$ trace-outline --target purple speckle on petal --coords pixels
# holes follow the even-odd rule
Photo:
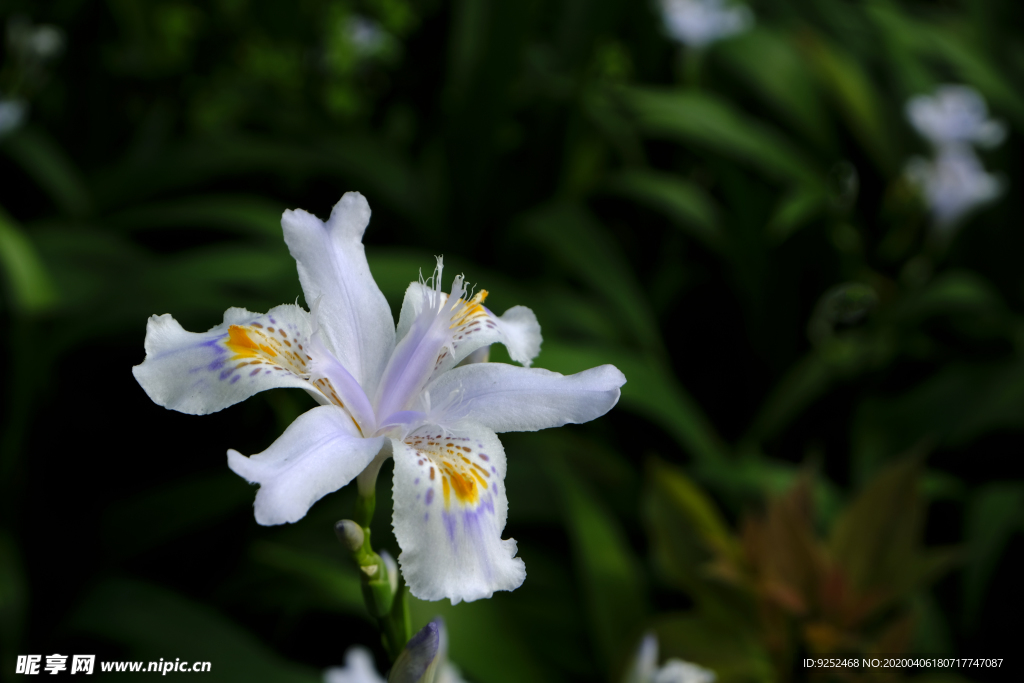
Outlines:
[[[432,502],[434,495],[434,490],[431,488],[427,490],[425,498],[425,504],[429,506]]]
[[[418,485],[420,481],[420,479],[418,476],[414,481],[414,485]]]
[[[260,373],[260,369],[258,368],[250,372],[250,376],[254,376]]]
[[[491,468],[492,472],[496,474],[496,469],[493,465]]]
[[[236,383],[239,379],[240,377],[240,375],[235,374],[237,375],[233,376],[229,383],[232,384]]]
[[[227,357],[226,356],[213,360],[207,367],[207,370],[212,371],[220,370],[227,361]]]
[[[235,368],[229,368],[225,370],[224,370],[219,374],[219,378],[221,381],[225,380],[229,376],[230,376],[234,369]]]
[[[429,512],[428,512],[424,514],[424,520],[425,522],[429,520]]]

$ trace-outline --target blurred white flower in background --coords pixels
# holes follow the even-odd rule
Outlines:
[[[969,147],[951,146],[938,151],[934,159],[914,158],[908,163],[906,172],[910,181],[920,189],[933,215],[936,228],[943,231],[950,229],[972,210],[998,197],[1002,193],[1003,183],[1000,178],[986,172],[977,156]]]
[[[1002,123],[989,118],[985,100],[972,88],[961,85],[942,85],[931,95],[918,95],[906,104],[907,119],[916,130],[935,147],[933,159],[911,158],[904,169],[907,179],[919,189],[932,215],[935,230],[948,234],[972,210],[999,197],[1005,183],[998,177],[986,171],[973,146],[995,147],[1005,139],[1005,128]]]
[[[673,39],[695,49],[700,49],[716,41],[746,31],[753,23],[753,15],[746,5],[726,5],[720,0],[659,0],[667,31]]]
[[[28,17],[21,16],[11,17],[7,24],[7,40],[8,48],[19,58],[25,60],[47,61],[59,55],[64,48],[64,35],[61,29],[52,25],[44,24],[34,25]]]
[[[24,100],[18,99],[10,99],[0,96],[0,138],[20,127],[26,118],[28,109],[28,104]]]
[[[345,25],[345,30],[347,38],[358,54],[362,56],[370,55],[380,51],[388,45],[390,37],[377,22],[362,16],[354,15],[349,17]]]
[[[960,85],[944,85],[939,87],[933,95],[920,95],[913,98],[906,104],[906,114],[909,121],[919,133],[937,147],[958,144],[976,144],[986,147],[993,147],[1001,143],[1005,136],[1005,128],[1002,123],[989,119],[985,100],[971,87]]]
[[[636,655],[627,672],[623,683],[713,683],[716,679],[715,673],[694,664],[678,659],[670,659],[661,667],[657,667],[658,655],[658,642],[656,636],[652,633],[648,633],[642,640]]]

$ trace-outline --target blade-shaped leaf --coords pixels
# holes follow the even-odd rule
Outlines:
[[[71,629],[127,646],[133,656],[154,661],[171,653],[185,661],[208,661],[217,680],[232,681],[266,681],[270,683],[314,683],[322,679],[319,673],[284,660],[270,652],[252,636],[212,610],[185,597],[146,583],[124,579],[107,581],[94,588],[73,614],[68,625]]]

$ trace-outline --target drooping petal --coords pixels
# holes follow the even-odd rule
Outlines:
[[[497,432],[520,431],[533,431],[575,423],[587,422],[607,413],[618,401],[621,387],[627,379],[615,366],[604,365],[568,376],[538,368],[525,368],[499,363],[480,363],[455,368],[437,378],[427,389],[432,403],[443,402],[450,406],[445,417],[436,417],[443,425],[454,424],[463,419],[471,420]]]
[[[458,306],[452,307],[449,330],[451,336],[450,347],[445,347],[439,355],[434,373],[435,377],[461,362],[480,348],[496,343],[505,345],[512,359],[528,367],[540,350],[542,339],[540,326],[532,310],[524,306],[514,306],[499,317],[482,304],[489,294],[486,290],[481,290],[467,301],[459,300]],[[412,326],[412,322],[421,314],[426,285],[414,281],[407,289],[401,311],[396,337],[401,340]],[[448,295],[442,293],[441,297],[446,301]]]
[[[402,440],[394,439],[393,524],[396,537],[402,550],[399,559],[403,575],[413,595],[424,600],[450,599],[453,604],[490,597],[494,591],[516,589],[524,581],[526,573],[523,561],[515,556],[517,551],[514,539],[502,540],[508,503],[504,487],[505,455],[497,436],[488,428],[472,426],[446,436],[440,429],[423,428]]]
[[[285,211],[282,220],[285,240],[292,255],[296,259],[300,282],[309,306],[320,299],[319,315],[328,347],[347,370],[371,396],[394,346],[394,323],[389,306],[370,273],[361,239],[370,219],[370,209],[364,197],[356,192],[348,192],[336,204],[326,224],[303,210]]]
[[[298,417],[266,451],[247,458],[235,450],[228,450],[228,463],[230,468],[249,482],[261,484],[255,500],[255,516],[258,524],[271,525],[294,522],[302,518],[316,501],[352,481],[373,459],[384,443],[384,437],[361,439],[350,415],[332,404],[315,408]]]
[[[334,667],[327,669],[324,673],[324,683],[385,683],[385,679],[380,676],[377,672],[371,652],[363,647],[351,647],[346,653],[344,667]]]
[[[310,361],[307,351],[309,328],[308,314],[296,305],[281,305],[263,315],[236,308],[226,310],[223,322],[204,333],[189,333],[168,314],[152,316],[148,322],[145,344],[146,360],[133,368],[134,376],[153,401],[161,406],[189,414],[209,414],[237,403],[260,391],[282,387],[294,387],[306,389],[323,403],[328,402],[306,379]]]

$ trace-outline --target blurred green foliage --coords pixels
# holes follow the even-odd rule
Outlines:
[[[449,621],[451,658],[476,682],[618,680],[643,631],[655,627],[665,652],[717,670],[721,682],[802,680],[798,658],[813,653],[1012,654],[1013,635],[997,625],[1019,611],[1024,485],[1014,465],[1024,441],[1024,301],[1020,134],[1024,119],[1024,8],[1013,2],[776,0],[751,3],[757,25],[698,54],[666,37],[656,5],[612,0],[507,3],[490,0],[7,1],[0,19],[52,24],[64,33],[62,54],[29,63],[8,38],[0,94],[29,102],[27,121],[0,138],[0,264],[4,285],[0,319],[5,365],[0,455],[0,679],[10,677],[17,653],[96,652],[100,659],[177,657],[212,660],[217,680],[314,680],[354,642],[381,649],[331,526],[352,511],[351,490],[327,497],[298,524],[267,530],[251,519],[252,488],[224,469],[224,450],[261,451],[308,405],[306,397],[277,391],[199,421],[151,405],[127,370],[142,360],[144,320],[169,311],[189,329],[206,330],[230,305],[263,311],[302,294],[278,225],[282,209],[302,207],[324,216],[345,190],[362,191],[376,212],[366,238],[371,269],[392,306],[434,254],[488,289],[497,310],[524,303],[536,311],[546,338],[536,365],[567,373],[614,362],[628,377],[618,409],[591,425],[507,437],[509,526],[529,569],[522,589],[467,606],[413,602],[415,628],[440,613]],[[1007,143],[984,158],[1008,180],[1010,192],[966,222],[948,246],[930,238],[926,209],[903,176],[903,162],[926,145],[903,120],[906,99],[946,82],[970,83],[1011,128]],[[388,517],[390,491],[381,483],[373,534],[397,557]]]

